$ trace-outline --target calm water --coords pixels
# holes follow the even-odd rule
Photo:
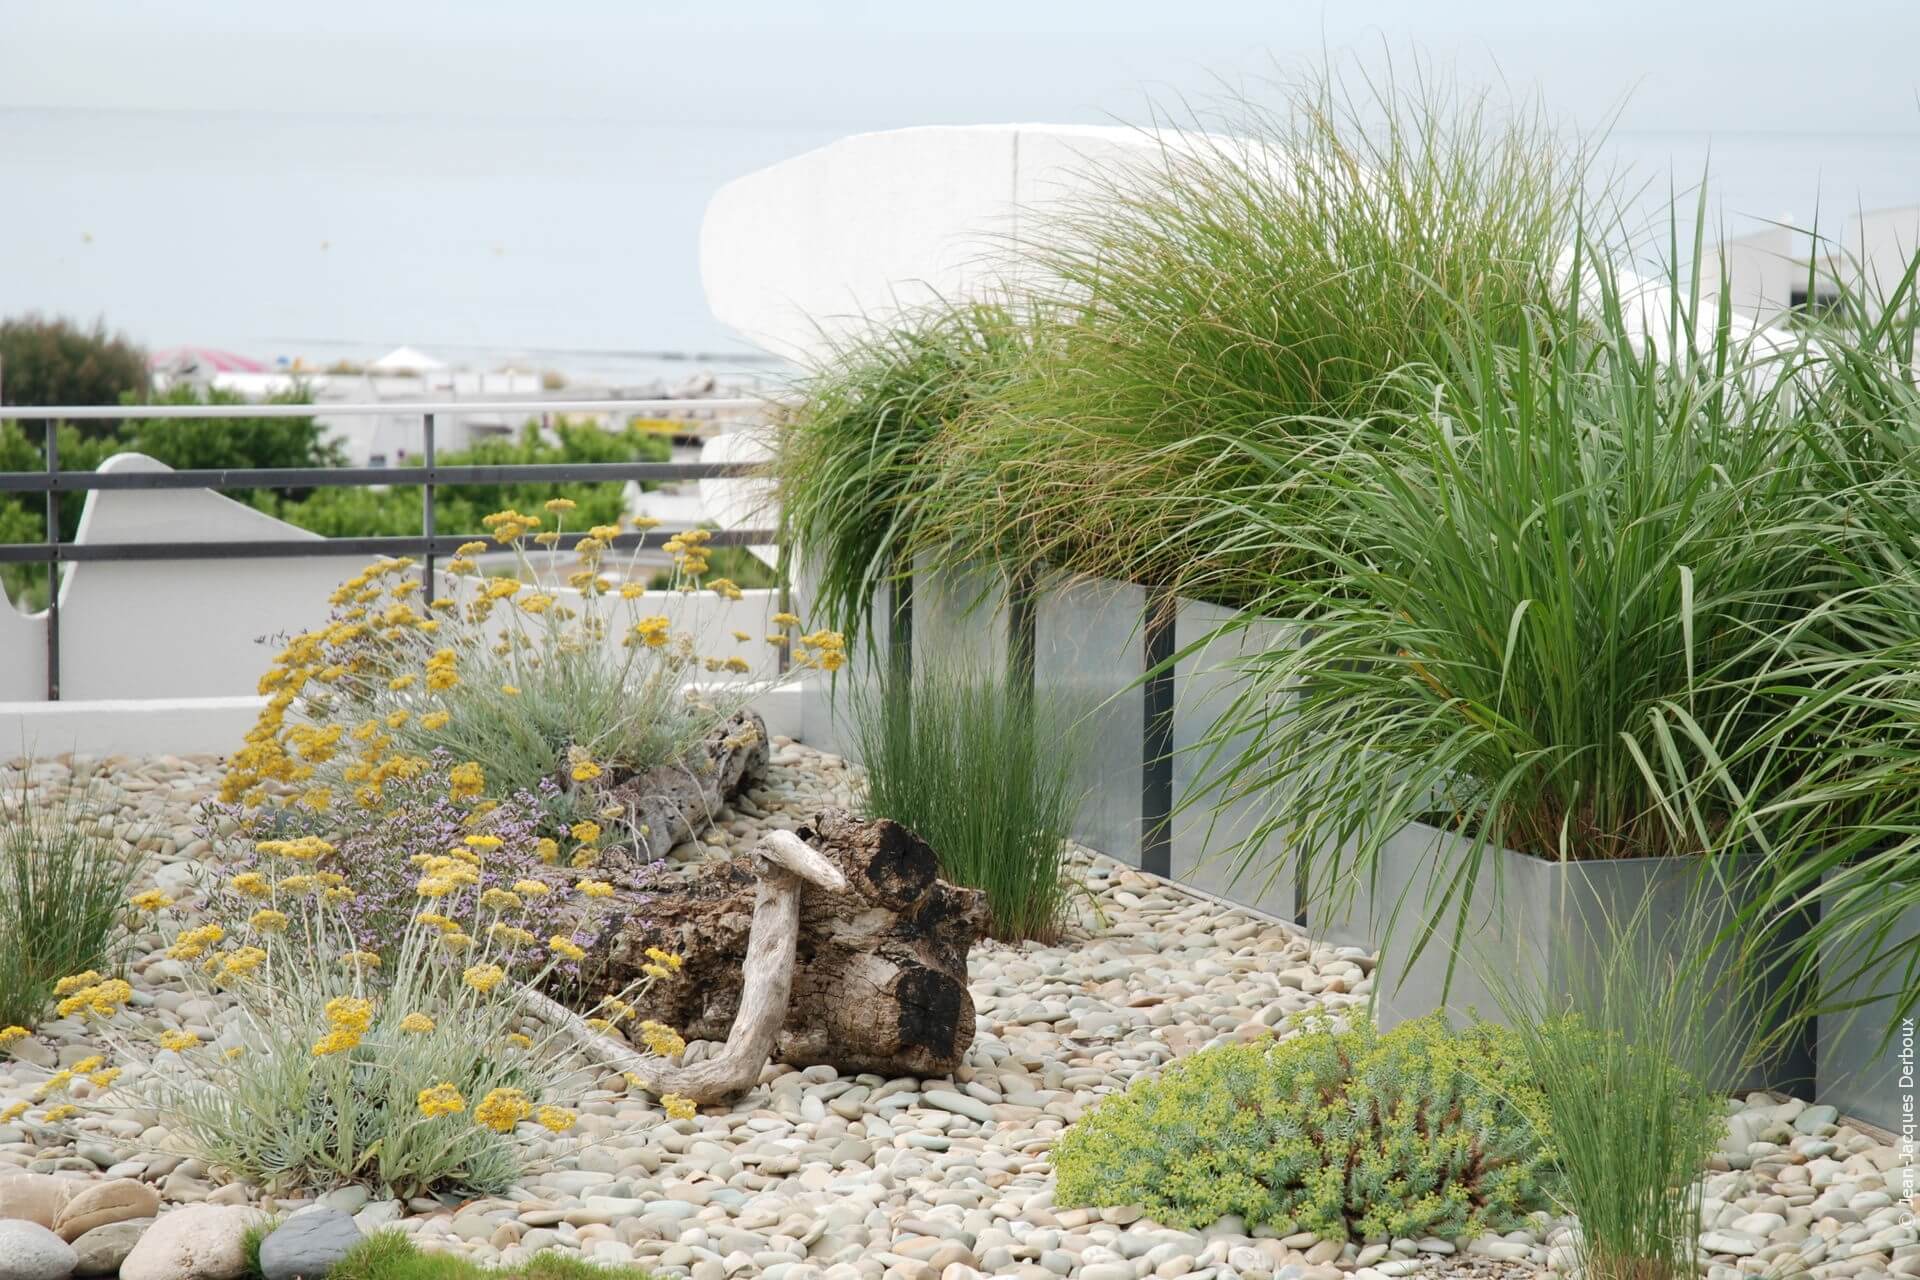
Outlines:
[[[701,363],[724,366],[742,346],[707,315],[698,281],[697,230],[706,200],[725,180],[826,142],[850,130],[397,117],[0,109],[0,314],[33,309],[106,319],[150,345],[224,346],[257,357],[370,357],[402,342],[481,363],[513,356],[577,372],[682,374]],[[1920,133],[1816,135],[1636,131],[1615,136],[1612,152],[1663,195],[1669,180],[1690,187],[1711,152],[1717,205],[1735,230],[1758,218],[1812,219],[1818,199],[1827,226],[1855,208],[1920,203]],[[657,352],[707,353],[705,362],[660,361]]]

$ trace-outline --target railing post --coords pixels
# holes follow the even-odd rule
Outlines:
[[[1008,648],[1009,678],[1030,702],[1035,691],[1036,627],[1034,603],[1035,581],[1032,568],[1022,568],[1011,575],[1009,582],[1008,607]]]
[[[1175,630],[1175,598],[1165,589],[1148,588],[1145,598],[1144,633],[1143,737],[1141,765],[1142,789],[1140,866],[1143,871],[1162,876],[1171,876],[1171,819],[1173,804],[1173,722]]]
[[[424,464],[427,474],[422,490],[423,535],[430,540],[436,535],[435,483],[432,476],[436,461],[435,430],[435,414],[427,411],[423,416],[423,440]],[[423,557],[423,590],[426,601],[431,601],[435,596],[435,557],[430,541]]]
[[[47,701],[60,700],[60,554],[61,548],[60,495],[55,485],[60,470],[57,433],[58,421],[50,417],[45,423],[45,464],[49,482],[45,503],[46,538],[50,554],[48,562],[48,598],[46,632]]]

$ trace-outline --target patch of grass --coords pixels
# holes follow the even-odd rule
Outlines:
[[[457,1254],[422,1251],[408,1236],[396,1231],[383,1231],[366,1238],[329,1272],[330,1280],[651,1280],[651,1273],[637,1267],[594,1264],[568,1253],[547,1250],[516,1266],[486,1267]]]
[[[1725,1070],[1723,1002],[1706,977],[1705,953],[1674,957],[1667,929],[1653,930],[1644,907],[1628,921],[1604,921],[1602,961],[1566,965],[1569,990],[1557,991],[1513,971],[1487,975],[1528,1064],[1550,1127],[1562,1207],[1580,1220],[1576,1239],[1581,1273],[1595,1280],[1683,1280],[1698,1273],[1698,1237],[1703,1228],[1700,1179],[1723,1127],[1721,1100],[1705,1082]],[[1704,939],[1716,933],[1702,912],[1693,934]]]
[[[996,936],[1008,940],[1054,938],[1073,887],[1062,871],[1064,844],[1081,802],[1076,766],[1080,753],[1068,710],[1048,695],[1035,696],[1014,677],[976,674],[961,666],[917,664],[909,686],[890,676],[877,692],[867,688],[855,693],[855,731],[868,776],[865,808],[870,815],[891,818],[912,829],[934,847],[947,880],[986,891]]]
[[[77,777],[63,799],[48,801],[32,788],[30,768],[0,801],[0,941],[0,1025],[32,1025],[44,1015],[59,979],[89,970],[110,970],[118,958],[128,911],[127,900],[140,864],[135,850],[100,826],[107,813],[99,795]]]

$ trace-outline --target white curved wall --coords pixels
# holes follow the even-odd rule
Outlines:
[[[249,694],[278,647],[275,639],[324,621],[332,588],[364,565],[366,556],[331,556],[277,560],[83,562],[69,568],[61,589],[62,699],[166,698]],[[319,535],[294,527],[236,501],[206,490],[115,490],[90,492],[75,539],[79,543],[176,541],[319,540]],[[165,464],[140,454],[120,454],[100,464],[104,472],[168,470]]]
[[[986,256],[1004,238],[1018,235],[1020,216],[1080,187],[1077,176],[1093,166],[1152,154],[1158,144],[1149,136],[1131,128],[1008,124],[914,128],[852,136],[729,182],[710,201],[701,229],[701,269],[708,302],[716,317],[762,348],[805,364],[825,351],[831,338],[888,313],[932,300],[978,296],[994,278]]]

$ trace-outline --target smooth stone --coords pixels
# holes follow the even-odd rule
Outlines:
[[[1704,1232],[1700,1238],[1701,1247],[1710,1253],[1745,1257],[1756,1254],[1764,1242],[1744,1234],[1727,1230]]]
[[[290,1218],[268,1235],[261,1245],[259,1256],[261,1272],[266,1280],[320,1280],[365,1237],[351,1215],[338,1208],[324,1206]]]
[[[154,1219],[136,1219],[116,1222],[93,1228],[72,1242],[72,1247],[78,1259],[74,1274],[82,1276],[115,1275]]]
[[[43,1224],[23,1219],[0,1220],[0,1276],[8,1280],[62,1280],[74,1272],[78,1259],[72,1247]]]
[[[241,1206],[194,1204],[172,1210],[162,1216],[147,1230],[121,1266],[121,1280],[239,1280],[246,1273],[247,1261],[244,1240],[250,1226],[266,1217],[259,1210]]]
[[[51,1230],[59,1214],[74,1194],[89,1184],[83,1180],[36,1173],[12,1172],[0,1174],[0,1218],[29,1221]]]
[[[56,1219],[53,1228],[62,1239],[71,1242],[92,1229],[118,1222],[157,1216],[160,1206],[159,1194],[150,1186],[128,1178],[89,1184],[69,1200]]]

